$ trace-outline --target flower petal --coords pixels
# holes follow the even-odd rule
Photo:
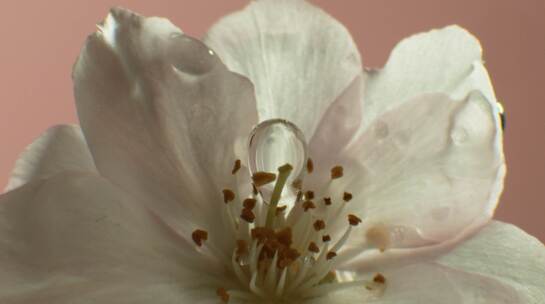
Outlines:
[[[243,10],[221,19],[207,34],[205,42],[216,51],[230,69],[246,76],[255,84],[260,121],[274,118],[284,118],[296,124],[309,140],[327,108],[333,103],[361,72],[361,60],[356,46],[347,30],[338,22],[321,10],[304,1],[278,0],[254,1]]]
[[[96,172],[95,165],[79,126],[73,125],[59,125],[49,129],[25,149],[17,161],[11,175],[7,185],[6,192],[16,188],[32,180],[49,177],[66,170],[79,170],[83,171]]]
[[[450,253],[439,259],[438,263],[446,266],[493,279],[513,287],[524,300],[519,303],[545,303],[545,246],[538,240],[515,226],[497,221],[493,221],[473,237],[460,245]]]
[[[100,176],[81,172],[73,173],[65,172],[48,179],[32,181],[0,197],[0,287],[0,303],[148,303],[154,295],[153,303],[178,303],[193,299],[184,295],[207,285],[213,295],[214,281],[208,274],[221,274],[221,270],[213,260],[195,250],[193,244],[175,233],[125,193]]]
[[[482,64],[482,49],[477,39],[464,29],[457,26],[449,26],[442,29],[418,34],[405,39],[394,48],[387,63],[383,69],[370,71],[363,108],[364,108],[363,129],[368,126],[383,113],[421,94],[428,93],[444,93],[455,99],[462,99],[472,90],[479,90],[492,102],[496,102],[488,75]]]
[[[113,9],[96,34],[90,36],[74,68],[75,95],[82,128],[100,173],[133,194],[138,194],[173,227],[188,231],[187,224],[194,222],[202,226],[216,223],[221,213],[216,210],[221,204],[221,190],[228,187],[234,190],[236,183],[231,171],[235,158],[236,143],[245,141],[257,119],[254,95],[251,83],[239,75],[229,72],[213,52],[200,42],[185,35],[166,19],[142,17],[123,9]]]
[[[358,163],[345,170],[345,188],[334,185],[337,192],[347,190],[354,193],[354,199],[345,210],[366,217],[365,227],[379,227],[388,233],[389,247],[410,248],[440,243],[471,232],[488,222],[492,216],[502,189],[505,169],[502,147],[502,137],[497,110],[482,94],[475,92],[463,100],[455,101],[442,94],[431,94],[419,96],[384,114],[372,124],[346,154],[356,159]],[[357,241],[366,240],[362,235]]]
[[[366,301],[366,303],[387,304],[401,303],[410,304],[430,303],[439,304],[503,304],[532,303],[522,301],[520,295],[510,286],[498,281],[482,276],[468,273],[433,263],[427,263],[408,266],[398,270],[389,272],[384,274],[386,281],[384,293],[377,295],[375,299]]]

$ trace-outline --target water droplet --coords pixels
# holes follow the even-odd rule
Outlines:
[[[386,138],[389,134],[389,129],[388,124],[382,121],[378,121],[375,125],[374,129],[375,135],[378,139],[382,139]]]
[[[468,136],[468,134],[465,128],[461,127],[456,127],[451,133],[451,138],[454,143],[458,145],[461,144],[462,144],[467,140]]]
[[[286,185],[291,185],[294,180],[298,179],[302,180],[305,169],[307,157],[307,144],[303,134],[299,128],[294,124],[286,120],[280,119],[270,119],[262,122],[255,127],[251,133],[249,139],[249,168],[251,174],[262,171],[268,172],[277,173],[279,167],[288,163],[293,167],[293,169],[287,181]],[[273,183],[260,187],[261,194],[267,202],[275,184]],[[286,187],[283,194],[290,195],[291,187]]]

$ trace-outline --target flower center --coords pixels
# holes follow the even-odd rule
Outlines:
[[[230,189],[223,189],[224,205],[224,214],[235,240],[228,265],[241,287],[227,290],[223,286],[218,289],[218,295],[225,303],[232,297],[251,300],[257,297],[277,301],[296,301],[299,299],[319,296],[341,288],[365,284],[384,285],[383,278],[370,281],[360,281],[341,282],[334,270],[338,265],[337,258],[338,252],[347,241],[353,229],[361,223],[361,219],[353,214],[348,214],[342,221],[344,228],[332,227],[339,224],[339,217],[343,217],[345,207],[352,198],[352,194],[345,191],[341,197],[316,197],[312,189],[304,189],[303,177],[314,172],[314,164],[307,154],[307,146],[302,133],[295,125],[284,120],[275,119],[261,123],[251,133],[249,141],[249,164],[252,192],[249,197],[241,198],[237,205],[236,194]],[[336,181],[343,176],[343,167],[335,166],[331,170],[324,189],[335,185]],[[200,247],[207,238],[207,232],[197,229],[193,234],[193,240]],[[235,175],[241,167],[241,161],[236,159],[232,172]]]

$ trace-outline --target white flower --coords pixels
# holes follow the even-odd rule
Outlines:
[[[123,9],[113,9],[96,34],[90,35],[74,68],[75,93],[81,126],[55,126],[31,144],[18,161],[7,190],[0,198],[0,303],[347,303],[543,303],[545,299],[545,248],[540,242],[513,226],[490,220],[502,189],[505,170],[498,108],[476,39],[456,25],[414,36],[399,43],[383,70],[362,70],[359,53],[345,28],[320,10],[304,2],[263,0],[223,19],[209,31],[203,43],[186,35],[164,18],[143,18]]]

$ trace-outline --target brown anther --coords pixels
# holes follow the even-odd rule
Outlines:
[[[313,172],[314,170],[314,166],[313,162],[311,158],[308,158],[306,166],[307,170],[307,171],[309,174]]]
[[[324,235],[323,234],[322,239],[323,242],[327,242],[331,241],[331,237],[328,235]]]
[[[291,172],[293,170],[293,166],[288,163],[287,163],[283,165],[278,168],[279,173],[284,173]]]
[[[302,181],[301,179],[297,179],[292,182],[292,187],[299,190],[301,189],[303,184],[302,185]]]
[[[316,220],[313,225],[315,230],[318,231],[325,229],[326,226],[324,221],[322,220]]]
[[[324,197],[323,200],[324,200],[324,204],[327,206],[331,205],[332,203],[332,202],[330,197]]]
[[[208,238],[208,234],[206,231],[198,229],[195,229],[192,234],[192,238],[196,245],[200,247],[203,243],[204,240],[205,242]]]
[[[241,167],[241,160],[239,159],[237,159],[234,164],[232,171],[233,176],[235,174],[236,174]]]
[[[240,257],[249,253],[248,247],[248,243],[244,240],[237,240],[236,242],[237,246],[236,255]]]
[[[311,252],[315,253],[319,253],[319,248],[315,242],[311,242],[308,247],[308,250]]]
[[[362,222],[362,220],[358,217],[356,215],[350,214],[348,216],[348,220],[349,224],[353,226],[357,226],[358,224]]]
[[[226,203],[226,204],[231,201],[233,201],[235,197],[235,193],[229,189],[224,189],[223,192],[224,203]]]
[[[343,200],[346,202],[349,202],[353,197],[353,195],[352,194],[348,192],[344,192],[343,196]]]
[[[253,210],[256,204],[256,199],[250,198],[248,198],[243,201],[243,205],[244,209],[246,209]]]
[[[280,206],[276,208],[276,215],[279,215],[284,212],[287,208],[287,206],[285,205],[281,206]]]
[[[255,219],[255,215],[251,209],[243,208],[241,212],[240,217],[244,220],[249,223],[253,223]]]
[[[257,172],[252,175],[253,184],[257,187],[260,187],[269,183],[273,182],[276,178],[276,174],[268,172]]]
[[[335,252],[331,251],[327,253],[326,258],[328,260],[332,259],[338,255]]]
[[[306,191],[305,194],[305,198],[308,200],[310,200],[314,198],[314,192],[309,190],[310,191]]]
[[[287,247],[290,247],[292,243],[292,231],[290,227],[287,227],[281,230],[276,233],[276,238],[279,242],[281,244]]]
[[[269,228],[263,227],[256,227],[251,230],[251,235],[252,239],[259,240],[257,241],[262,242],[268,239],[272,239],[275,235],[273,230]]]
[[[228,303],[230,297],[228,293],[225,288],[218,288],[216,291],[217,296],[220,297],[221,301],[225,303]]]
[[[343,176],[343,167],[341,166],[336,166],[331,169],[331,179],[335,179],[339,178]]]
[[[313,202],[309,200],[308,200],[304,202],[303,201],[303,205],[304,211],[308,211],[310,209],[314,209],[316,208]]]
[[[377,283],[381,284],[385,284],[386,280],[386,278],[381,274],[379,273],[375,275],[373,279],[374,282]]]

